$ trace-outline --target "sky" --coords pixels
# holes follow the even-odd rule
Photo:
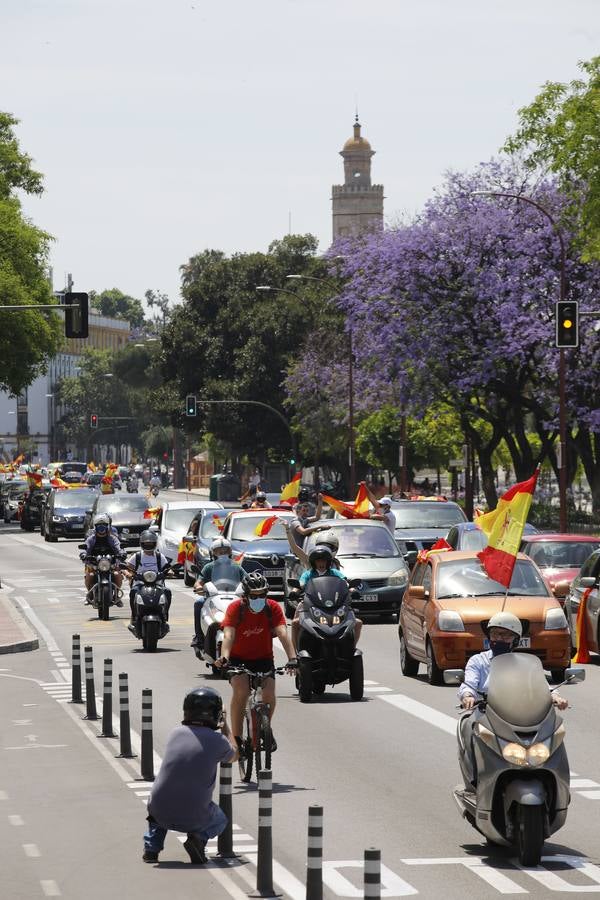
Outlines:
[[[331,241],[331,185],[344,181],[340,148],[351,134],[355,108],[376,154],[372,165],[373,182],[384,185],[387,224],[420,210],[448,169],[468,169],[493,156],[517,126],[517,110],[531,101],[545,81],[568,81],[578,76],[578,63],[600,53],[600,17],[596,0],[241,0],[0,0],[0,108],[20,118],[17,137],[46,179],[42,198],[23,198],[25,214],[54,236],[51,258],[56,289],[62,288],[66,271],[73,274],[76,291],[117,288],[140,299],[147,289],[165,291],[174,302],[179,298],[179,267],[207,247],[233,252],[262,251],[289,231],[315,234],[324,253]]]

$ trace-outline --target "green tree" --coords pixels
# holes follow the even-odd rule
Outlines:
[[[508,153],[525,152],[525,163],[532,169],[546,169],[557,174],[566,193],[572,200],[572,212],[578,218],[579,232],[584,260],[600,258],[600,55],[579,64],[586,77],[569,83],[547,82],[532,103],[519,111],[519,129],[507,141],[504,148]]]
[[[8,113],[0,112],[0,307],[10,305],[48,304],[53,302],[52,290],[47,275],[47,264],[50,236],[36,227],[23,215],[17,191],[33,194],[42,193],[42,175],[31,167],[31,158],[21,151],[13,130],[18,120]],[[58,316],[47,310],[24,309],[1,312],[0,335],[0,389],[18,393],[46,369],[48,359],[56,353],[61,343],[61,321]]]
[[[144,310],[141,301],[125,294],[116,287],[99,293],[92,291],[90,295],[91,305],[103,315],[128,321],[132,328],[141,327],[144,323]]]

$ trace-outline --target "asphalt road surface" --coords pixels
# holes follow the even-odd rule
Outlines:
[[[99,725],[83,721],[85,708],[68,703],[72,633],[94,648],[97,695],[101,695],[102,659],[111,657],[114,674],[128,672],[133,730],[140,734],[141,689],[152,688],[154,703],[154,749],[160,758],[170,729],[180,722],[182,697],[191,686],[216,685],[228,699],[229,685],[215,680],[190,650],[193,594],[179,581],[172,580],[171,631],[156,654],[146,654],[127,630],[128,608],[115,609],[110,622],[100,622],[91,608],[83,605],[84,590],[76,540],[45,544],[40,536],[0,526],[0,572],[3,588],[40,634],[40,650],[0,657],[0,684],[3,711],[0,738],[0,838],[3,860],[1,896],[11,900],[49,896],[91,900],[113,896],[163,898],[168,891],[181,900],[199,896],[240,900],[254,887],[256,875],[257,788],[234,782],[235,847],[241,858],[228,866],[213,861],[207,868],[191,867],[177,835],[169,834],[159,867],[141,863],[144,806],[149,786],[140,782],[139,760],[116,760],[118,740],[98,738]],[[278,678],[278,705],[273,727],[280,747],[273,758],[274,878],[284,897],[305,900],[307,809],[314,802],[324,805],[325,897],[362,897],[362,856],[368,846],[382,849],[384,897],[461,898],[521,894],[544,898],[577,893],[600,894],[600,814],[599,661],[587,666],[587,681],[563,690],[573,707],[565,713],[566,743],[572,768],[572,800],[566,826],[548,842],[541,867],[523,871],[510,852],[490,846],[459,816],[450,792],[459,781],[454,730],[457,715],[455,689],[429,686],[423,678],[404,678],[399,669],[397,625],[366,623],[361,640],[365,665],[365,700],[354,704],[343,685],[308,704],[301,706],[291,677]]]

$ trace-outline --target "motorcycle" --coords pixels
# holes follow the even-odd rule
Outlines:
[[[240,597],[239,589],[240,581],[237,570],[229,557],[219,557],[213,562],[212,580],[205,584],[206,599],[202,607],[201,620],[201,627],[203,638],[203,645],[194,648],[197,658],[206,662],[207,667],[211,668],[214,675],[218,677],[224,677],[224,671],[213,664],[221,655],[221,648],[223,640],[223,632],[222,623],[228,606]]]
[[[138,481],[137,477],[129,477],[126,483],[127,493],[138,493]]]
[[[357,701],[362,699],[364,691],[363,652],[355,647],[355,629],[356,617],[351,605],[352,594],[351,585],[336,576],[321,576],[307,581],[300,604],[300,626],[298,642],[298,666],[297,685],[301,702],[309,702],[313,694],[322,695],[327,684],[335,685],[348,680],[351,699]],[[287,583],[293,588],[300,589],[299,581],[290,578]]]
[[[170,563],[159,572],[153,571],[146,571],[139,575],[135,575],[132,588],[135,592],[134,597],[134,606],[135,614],[134,623],[128,627],[136,637],[142,641],[143,649],[149,652],[155,652],[159,641],[169,632],[170,627],[167,621],[168,604],[165,589],[165,575],[170,567]]]
[[[83,561],[94,570],[96,581],[88,593],[89,602],[97,611],[99,620],[108,621],[110,607],[116,604],[119,599],[119,590],[113,580],[113,576],[118,567],[118,559],[113,555],[107,552],[91,556],[82,556]],[[87,550],[86,544],[82,544],[78,546],[80,550]]]
[[[154,498],[158,497],[160,488],[157,486],[152,486],[150,490],[150,495]]]
[[[491,843],[516,847],[521,865],[529,867],[538,865],[542,855],[544,841],[564,825],[570,800],[570,770],[564,743],[565,728],[556,710],[540,660],[536,657],[516,652],[492,658],[487,694],[476,705],[473,713],[461,716],[457,729],[459,763],[466,787],[458,786],[454,791],[454,798],[463,817]],[[566,684],[585,680],[585,670],[570,668],[565,670]],[[444,679],[447,684],[459,684],[464,678],[463,670],[445,670]]]

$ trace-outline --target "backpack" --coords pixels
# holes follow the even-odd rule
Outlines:
[[[142,552],[138,550],[135,557],[135,574],[138,575],[138,570],[141,564]],[[160,559],[161,553],[156,549],[155,555],[157,566],[158,571],[160,572]]]

